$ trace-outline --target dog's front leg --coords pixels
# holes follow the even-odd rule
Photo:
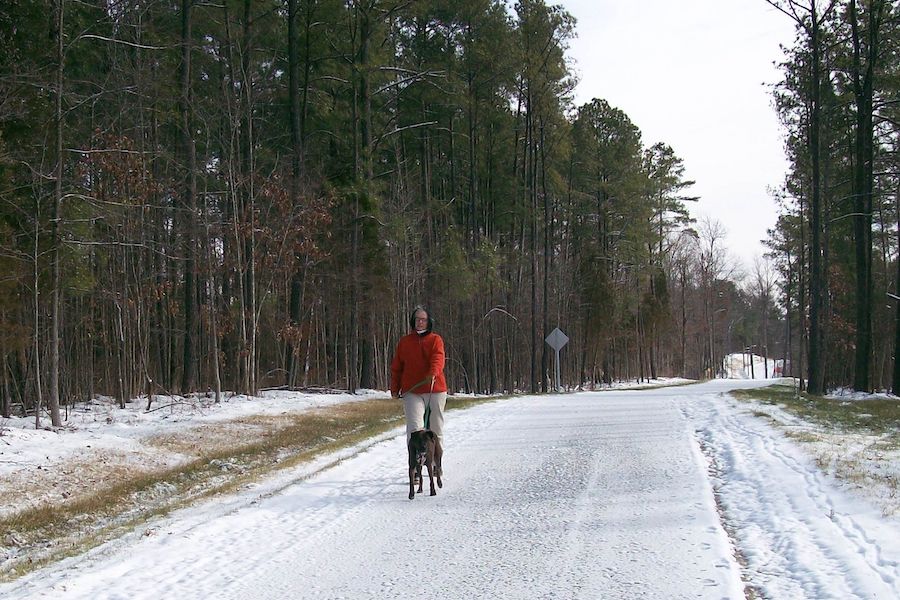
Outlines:
[[[422,470],[422,466],[418,463],[415,469],[417,476],[418,474],[418,479],[419,483],[417,493],[422,493],[423,491]]]
[[[437,481],[437,486],[442,489],[442,455],[443,453],[442,444],[439,437],[435,436],[435,450],[434,454],[435,474]]]
[[[409,499],[414,499],[416,493],[415,490],[414,478],[416,467],[409,467]]]
[[[436,496],[435,481],[433,475],[433,468],[432,463],[427,463],[427,469],[429,477],[430,487],[430,496]]]

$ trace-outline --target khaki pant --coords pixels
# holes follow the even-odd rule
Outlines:
[[[405,393],[403,398],[406,423],[407,441],[412,432],[424,429],[432,430],[439,440],[443,440],[443,429],[444,419],[443,412],[446,404],[447,392],[433,392],[424,394]]]

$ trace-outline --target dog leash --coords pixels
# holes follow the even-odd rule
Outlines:
[[[435,382],[435,378],[433,376],[431,380],[431,385],[429,391],[429,402],[426,404],[424,418],[424,425],[427,430],[429,428],[430,414],[431,414],[430,403],[431,395],[433,395],[433,390]],[[410,387],[407,391],[411,391],[429,380],[427,376],[420,381]],[[403,397],[402,389],[398,395],[399,399]]]
[[[408,392],[427,382],[429,377],[425,377],[420,381],[411,386],[410,387],[407,391]],[[403,392],[401,388],[399,395],[398,393],[398,397],[402,397],[405,392]],[[433,379],[431,383],[432,385],[431,389],[433,392],[434,381]]]
[[[429,392],[429,401],[426,403],[424,419],[424,425],[426,430],[430,430],[431,400],[431,396],[433,395],[434,379],[432,377],[431,386]]]

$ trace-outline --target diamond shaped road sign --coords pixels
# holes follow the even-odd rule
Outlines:
[[[569,339],[557,326],[545,339],[545,342],[551,346],[554,350],[558,351],[568,343]]]

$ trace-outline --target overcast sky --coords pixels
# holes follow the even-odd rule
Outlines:
[[[767,188],[780,186],[787,168],[779,122],[772,106],[770,86],[781,78],[774,63],[783,57],[779,44],[791,46],[794,36],[791,21],[762,0],[549,0],[550,4],[560,4],[577,19],[577,38],[571,42],[569,54],[579,79],[575,94],[576,106],[600,97],[625,112],[642,133],[644,147],[665,141],[684,161],[687,178],[697,182],[688,193],[702,199],[689,207],[695,219],[705,215],[719,221],[727,231],[726,244],[730,253],[750,270],[754,258],[766,250],[760,242],[768,229],[775,225],[777,210]]]

